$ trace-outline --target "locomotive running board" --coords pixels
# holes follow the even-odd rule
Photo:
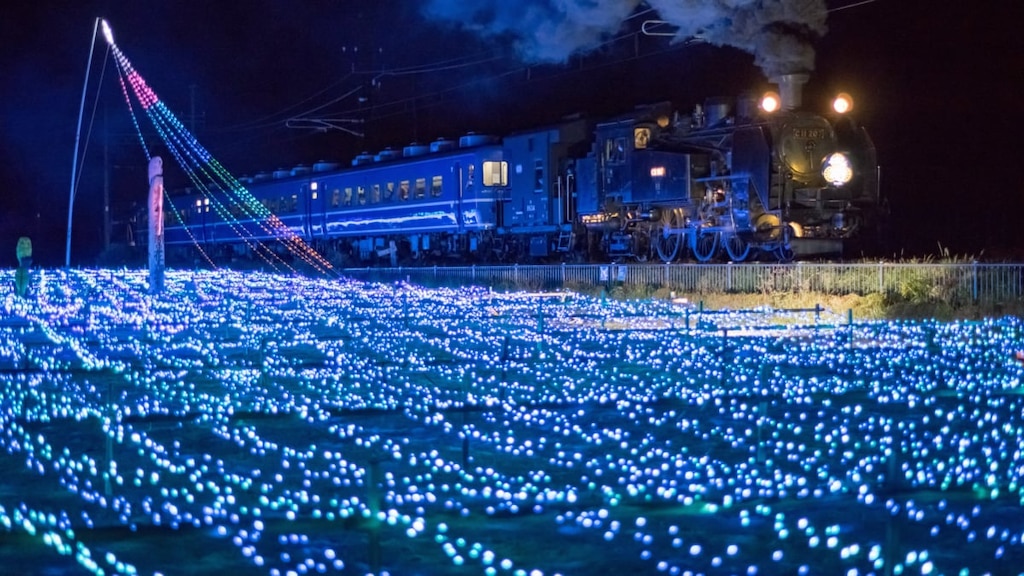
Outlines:
[[[810,257],[817,256],[833,256],[842,254],[843,243],[841,239],[823,238],[792,238],[790,244],[793,251],[796,256]]]

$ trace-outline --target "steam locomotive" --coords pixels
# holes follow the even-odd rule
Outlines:
[[[164,231],[168,255],[189,253],[196,245],[225,258],[252,252],[252,245],[294,236],[353,265],[461,262],[636,261],[787,261],[797,256],[840,255],[854,243],[873,239],[884,221],[874,147],[866,131],[847,114],[852,100],[840,94],[828,116],[801,108],[801,93],[808,76],[796,73],[775,79],[779,90],[758,98],[710,99],[683,116],[666,103],[641,106],[626,115],[595,122],[580,117],[499,138],[476,134],[357,156],[349,167],[327,162],[243,178],[240,192],[207,186],[171,199],[181,209],[168,211]],[[272,226],[260,214],[274,214]],[[260,211],[246,206],[258,201]]]

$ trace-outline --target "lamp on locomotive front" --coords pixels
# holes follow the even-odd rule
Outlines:
[[[844,92],[837,95],[834,99],[832,105],[834,112],[841,114],[845,114],[852,111],[854,105],[853,98],[848,94]]]
[[[852,179],[853,172],[846,155],[838,152],[830,155],[826,158],[822,171],[823,178],[830,184],[834,186],[839,187],[847,183]]]
[[[768,113],[773,113],[779,110],[781,106],[781,98],[777,92],[772,91],[768,91],[761,98],[760,106],[762,110]]]

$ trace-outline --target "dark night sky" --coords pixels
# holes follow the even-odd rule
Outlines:
[[[14,265],[15,240],[26,233],[34,239],[36,261],[45,266],[62,266],[75,131],[93,23],[100,15],[110,22],[118,46],[158,95],[235,176],[326,159],[346,161],[355,153],[476,131],[498,133],[531,127],[576,112],[594,115],[622,112],[639,103],[672,99],[683,112],[708,95],[729,95],[766,84],[751,55],[729,47],[671,44],[666,39],[630,35],[644,18],[632,19],[620,33],[625,37],[561,65],[526,65],[503,37],[482,38],[423,17],[418,2],[253,0],[211,3],[185,0],[55,2],[42,0],[0,8],[0,211],[0,254],[10,247],[0,266]],[[837,10],[858,0],[828,0],[828,33],[816,42],[816,69],[805,93],[805,102],[822,101],[841,88],[856,97],[858,118],[871,132],[877,146],[883,186],[897,224],[893,231],[905,255],[936,254],[939,244],[961,254],[1024,260],[1024,235],[1018,222],[1024,213],[1024,180],[1016,174],[1024,157],[1022,111],[1018,90],[1024,44],[1015,0],[970,3],[957,0],[880,0]],[[90,265],[100,248],[102,191],[107,173],[115,214],[145,199],[145,161],[110,61],[97,90],[105,44],[98,38],[83,130],[84,160],[75,209],[73,264]],[[343,132],[288,128],[285,123],[353,90],[357,91],[310,116],[364,119],[362,139]],[[159,143],[144,124],[148,146]],[[167,186],[174,188],[174,171],[167,171]],[[114,241],[124,239],[123,229],[114,229]]]

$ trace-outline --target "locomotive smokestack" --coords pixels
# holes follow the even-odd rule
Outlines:
[[[776,77],[772,78],[771,82],[778,84],[782,110],[792,110],[801,107],[802,103],[802,89],[809,79],[809,75],[805,73],[792,73],[790,74],[783,74]]]

